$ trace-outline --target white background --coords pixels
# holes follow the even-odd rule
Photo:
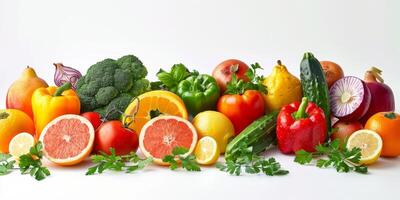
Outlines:
[[[312,51],[319,60],[332,60],[342,65],[346,74],[362,77],[365,70],[371,66],[380,66],[384,71],[384,77],[396,94],[396,99],[400,99],[399,61],[400,55],[400,1],[367,0],[305,1],[249,1],[205,1],[59,1],[11,1],[0,0],[0,107],[4,108],[5,96],[8,87],[27,65],[34,67],[40,76],[53,85],[54,62],[60,62],[79,69],[84,73],[89,66],[107,57],[116,58],[129,53],[138,56],[148,68],[150,80],[155,80],[155,74],[160,67],[169,68],[172,64],[180,62],[208,74],[220,62],[229,58],[238,58],[248,63],[259,62],[265,69],[263,74],[269,74],[277,59],[281,59],[293,74],[299,75],[299,64],[304,51]],[[0,177],[0,199],[16,198],[21,199],[171,199],[314,199],[399,199],[400,159],[381,159],[376,165],[370,166],[370,175],[338,174],[332,169],[321,170],[314,167],[304,167],[292,162],[293,158],[273,151],[266,154],[276,157],[291,174],[284,177],[249,176],[231,177],[212,168],[205,168],[201,173],[172,172],[158,166],[135,174],[109,174],[87,177],[83,174],[90,163],[68,168],[49,166],[53,175],[40,183],[27,176],[20,176],[17,171],[7,176]]]

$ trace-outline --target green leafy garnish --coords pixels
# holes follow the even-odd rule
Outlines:
[[[9,160],[12,156],[10,154],[6,154],[0,153],[0,176],[9,174],[11,172],[14,167],[15,161],[13,160]]]
[[[267,89],[265,85],[264,86],[262,82],[264,78],[263,76],[258,76],[256,72],[259,69],[264,69],[258,64],[260,63],[256,63],[251,65],[251,67],[247,70],[246,75],[248,77],[249,81],[245,82],[244,80],[238,80],[236,74],[232,72],[232,78],[230,82],[229,82],[227,86],[227,91],[226,89],[225,94],[242,94],[247,90],[256,90],[261,92],[265,94],[267,93]],[[236,68],[239,67],[234,65],[230,67],[232,68],[230,69],[238,71],[237,70]]]
[[[368,167],[360,164],[361,154],[361,148],[355,148],[348,150],[345,145],[341,145],[339,140],[337,139],[329,143],[321,144],[316,147],[316,152],[311,153],[306,151],[302,150],[296,152],[296,156],[294,161],[302,165],[310,164],[316,156],[317,157],[325,156],[328,158],[319,158],[316,162],[316,166],[320,168],[335,167],[337,172],[343,173],[347,173],[353,171],[363,174],[368,174]]]
[[[182,156],[185,155],[188,151],[188,149],[183,147],[175,147],[173,150],[171,155],[167,155],[163,158],[163,162],[169,163],[170,164],[170,168],[171,170],[175,170],[179,168],[180,165],[178,161],[180,161],[181,165],[182,168],[187,170],[188,171],[201,171],[200,167],[199,166],[196,161],[196,157],[194,155]]]
[[[51,174],[47,167],[42,166],[42,164],[41,160],[43,157],[42,147],[42,143],[39,141],[32,147],[30,149],[29,153],[20,156],[19,159],[19,165],[21,173],[22,174],[28,174],[28,173],[37,180],[39,181],[44,179]]]
[[[162,69],[161,68],[157,74],[157,76],[159,80],[159,82],[154,82],[150,85],[152,85],[152,89],[165,89],[175,93],[177,92],[177,87],[180,82],[190,76],[194,75],[198,75],[197,71],[190,72],[183,64],[177,64],[173,65],[169,73]]]
[[[97,173],[100,174],[107,170],[116,171],[124,171],[127,173],[131,173],[135,171],[143,169],[150,164],[154,160],[151,158],[142,159],[134,152],[129,153],[131,154],[121,156],[117,156],[114,149],[110,147],[111,156],[101,151],[100,154],[91,156],[91,159],[95,166],[88,168],[86,175],[93,175]]]
[[[281,169],[281,165],[273,158],[265,158],[262,156],[254,154],[252,147],[247,148],[240,148],[235,154],[234,158],[226,160],[225,164],[221,163],[217,163],[216,167],[221,171],[229,173],[229,174],[239,176],[242,172],[244,168],[245,173],[252,174],[257,174],[262,173],[268,176],[277,176],[288,175],[289,171]]]

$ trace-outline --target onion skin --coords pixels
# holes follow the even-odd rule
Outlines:
[[[395,109],[395,101],[393,92],[391,88],[387,85],[376,80],[376,77],[372,77],[370,76],[375,76],[369,71],[368,71],[365,76],[365,81],[371,93],[371,102],[368,110],[364,117],[360,120],[364,125],[368,119],[375,114],[379,112],[385,112],[394,111]]]
[[[56,86],[62,86],[64,83],[69,82],[72,84],[72,89],[76,90],[76,85],[80,77],[81,79],[82,75],[78,70],[77,70],[73,68],[65,66],[61,63],[54,63],[55,68],[56,68],[54,76],[54,81]]]

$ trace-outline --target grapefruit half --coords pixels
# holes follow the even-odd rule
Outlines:
[[[188,120],[175,116],[159,116],[147,122],[143,127],[140,134],[139,143],[140,148],[143,154],[147,157],[152,157],[154,162],[161,165],[169,165],[161,160],[167,155],[170,155],[175,147],[183,147],[189,150],[184,156],[190,155],[194,150],[196,146],[197,140],[197,133],[194,127]]]
[[[40,138],[43,144],[43,152],[47,159],[56,164],[65,166],[78,164],[82,161],[89,155],[91,151],[93,146],[95,133],[94,129],[89,120],[85,118],[78,115],[69,114],[67,115],[63,115],[55,119],[48,124],[46,126],[41,133]]]

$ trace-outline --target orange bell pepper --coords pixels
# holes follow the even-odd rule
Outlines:
[[[52,86],[45,88],[39,88],[35,90],[32,96],[32,107],[36,132],[35,139],[38,140],[42,131],[49,122],[58,117],[62,115],[69,114],[80,114],[80,101],[78,95],[71,88],[71,83],[67,83],[58,88],[54,86]]]

